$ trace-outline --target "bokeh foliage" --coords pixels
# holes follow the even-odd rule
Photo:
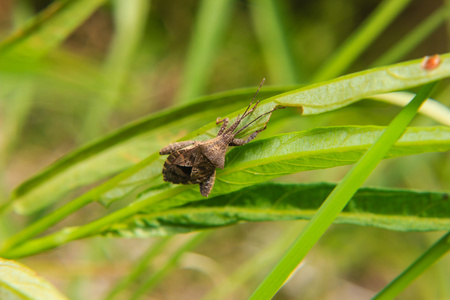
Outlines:
[[[186,1],[178,4],[161,1],[5,1],[0,2],[6,8],[0,15],[0,125],[0,196],[3,201],[0,231],[4,257],[23,257],[64,244],[57,252],[26,258],[35,269],[58,279],[49,269],[38,265],[39,256],[56,266],[63,256],[74,261],[88,259],[89,271],[72,270],[63,283],[53,280],[72,299],[83,299],[86,294],[109,298],[138,299],[152,292],[174,299],[182,295],[227,297],[210,287],[205,290],[202,279],[193,282],[172,272],[181,261],[189,264],[187,251],[195,251],[225,266],[228,271],[206,271],[211,265],[191,261],[194,269],[237,292],[232,299],[246,299],[287,246],[300,223],[286,220],[310,218],[333,186],[320,181],[339,181],[348,170],[341,166],[355,163],[400,109],[393,105],[363,99],[374,94],[402,90],[417,91],[416,86],[449,76],[448,55],[442,55],[442,63],[436,70],[426,71],[420,67],[420,56],[447,52],[445,4],[414,1],[272,1]],[[438,235],[413,231],[448,230],[450,168],[448,127],[437,126],[433,118],[420,116],[411,124],[430,127],[409,128],[402,141],[388,153],[389,157],[423,153],[382,162],[366,183],[377,188],[361,189],[337,222],[414,232],[404,233],[366,227],[336,225],[311,254],[313,270],[335,276],[316,279],[328,288],[309,287],[304,275],[314,276],[312,270],[299,271],[294,279],[303,286],[301,292],[291,283],[279,292],[277,299],[295,299],[300,292],[306,297],[335,299],[372,296],[436,241]],[[298,107],[276,111],[260,140],[228,152],[226,169],[220,172],[211,200],[198,197],[198,187],[163,184],[160,172],[164,159],[156,151],[171,141],[194,138],[205,139],[216,134],[215,117],[234,117],[246,106],[263,76],[269,83],[257,97],[264,100],[257,111],[264,112],[277,105]],[[449,280],[448,261],[444,259],[399,296],[408,299],[413,295],[450,295],[444,284]],[[211,231],[188,240],[179,234],[171,242],[147,238],[223,226],[243,222],[258,222]],[[103,272],[113,287],[116,277],[125,277],[108,295],[99,284],[87,284],[106,264],[115,272]],[[432,95],[448,107],[450,91],[441,82]],[[113,267],[124,261],[128,263],[144,252],[142,258],[124,271]],[[254,243],[280,245],[251,252],[244,250]],[[163,252],[177,248],[162,266],[157,264]],[[105,239],[99,236],[147,237],[143,240]],[[55,232],[33,240],[33,236],[51,228]],[[359,286],[345,295],[349,283]],[[250,129],[262,127],[267,118]],[[30,216],[17,216],[11,209]],[[55,226],[71,213],[75,215]],[[406,63],[384,67],[402,60]],[[88,237],[81,242],[67,242]],[[106,206],[95,206],[96,200]],[[265,182],[270,179],[285,183]]]

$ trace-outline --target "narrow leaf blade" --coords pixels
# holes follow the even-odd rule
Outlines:
[[[244,222],[284,221],[289,220],[310,219],[336,185],[331,183],[295,184],[265,183],[245,188],[235,192],[192,203],[165,211],[137,215],[108,229],[105,234],[109,235],[127,237],[140,237],[168,235],[231,225]],[[450,202],[446,200],[450,194],[441,192],[429,192],[395,189],[367,188],[361,188],[355,195],[337,219],[335,223],[370,226],[400,231],[427,231],[450,230]]]

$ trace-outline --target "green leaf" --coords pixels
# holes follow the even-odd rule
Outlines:
[[[30,299],[37,300],[55,300],[68,299],[58,291],[49,283],[36,275],[33,271],[18,263],[13,261],[0,258],[0,298],[3,300],[26,300]]]
[[[69,154],[42,172],[25,182],[12,193],[17,202],[16,209],[19,213],[31,213],[55,201],[74,188],[98,181],[139,162],[164,146],[203,124],[207,120],[216,120],[218,110],[221,117],[228,115],[232,121],[242,111],[234,111],[239,107],[245,107],[255,89],[230,92],[203,98],[203,100],[180,108],[160,112],[148,118],[125,127],[96,142],[81,148]],[[450,76],[450,54],[441,55],[441,64],[431,72],[420,68],[421,59],[379,68],[352,74],[319,84],[315,84],[278,95],[275,88],[260,97],[268,97],[272,91],[272,97],[260,103],[253,115],[258,115],[268,111],[277,106],[301,107],[304,115],[323,113],[341,108],[370,95],[405,89]],[[214,121],[182,138],[204,140],[212,137],[217,133],[218,127]],[[261,119],[246,130],[242,135],[262,127],[268,121],[268,117]],[[153,159],[147,159],[134,169],[138,171],[155,161]],[[134,171],[128,174],[132,176]]]
[[[79,0],[75,1],[69,0],[54,1],[50,6],[28,22],[22,27],[0,43],[0,68],[11,66],[20,62],[25,65],[28,61],[36,59],[41,57],[57,46],[76,28],[93,13],[93,11],[107,0]]]
[[[116,224],[104,233],[108,235],[132,237],[140,237],[168,235],[235,224],[243,221],[248,222],[279,221],[305,219],[310,219],[336,185],[329,183],[295,184],[263,183],[209,199],[191,203],[164,211],[158,212],[138,214],[123,222]],[[355,195],[334,223],[352,224],[366,226],[371,226],[401,231],[427,231],[450,230],[450,203],[444,200],[448,198],[449,193],[427,192],[395,189],[361,188]]]
[[[219,182],[227,185],[225,189],[230,188],[230,183],[239,185],[243,182],[250,184],[263,181],[284,175],[309,170],[327,168],[351,164],[357,161],[360,157],[384,131],[385,127],[373,126],[344,126],[337,127],[316,128],[301,132],[278,135],[272,138],[257,141],[245,147],[235,148],[227,154],[226,168],[218,172]],[[388,153],[386,158],[417,154],[425,152],[446,151],[450,150],[450,128],[442,126],[426,127],[408,128],[400,139]]]
[[[304,131],[278,135],[267,139],[262,139],[230,150],[226,156],[225,169],[217,171],[216,181],[211,196],[225,194],[255,184],[263,182],[285,175],[312,170],[336,167],[355,163],[383,132],[386,127],[372,126],[343,126],[341,127],[332,127],[316,128]],[[396,157],[427,152],[441,152],[450,150],[450,128],[442,126],[426,127],[408,128],[398,142],[389,151],[386,158]],[[177,185],[163,184],[161,173],[162,164],[164,159],[160,159],[108,192],[101,201],[107,205],[116,200],[137,189],[134,194],[140,193],[144,182],[151,186],[148,192],[141,194],[140,199],[151,197],[161,189],[173,188]],[[154,206],[149,206],[149,210],[166,208],[183,203],[204,198],[198,193],[198,186],[194,185],[189,188],[181,194]]]

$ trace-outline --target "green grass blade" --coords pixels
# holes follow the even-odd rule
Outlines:
[[[108,57],[103,68],[103,83],[99,88],[87,114],[85,120],[82,130],[84,137],[88,140],[98,136],[102,130],[102,126],[109,117],[112,110],[119,102],[126,83],[127,76],[133,59],[135,57],[136,51],[143,36],[150,4],[150,0],[119,1],[114,1],[115,33],[109,52]]]
[[[296,65],[289,50],[290,48],[284,33],[285,31],[282,27],[281,17],[278,7],[277,1],[269,0],[261,0],[263,1],[254,2],[251,6],[252,19],[256,33],[264,55],[269,72],[268,79],[269,77],[271,82],[282,84],[293,84],[298,82],[297,77]]]
[[[16,80],[0,74],[0,82],[2,83],[0,89],[0,128],[2,128],[2,137],[0,143],[0,215],[2,215],[11,208],[11,201],[9,201],[8,190],[5,179],[7,164],[13,151],[19,140],[20,135],[26,119],[32,106],[33,86],[27,79]],[[13,10],[14,27],[19,28],[23,23],[31,14],[31,9],[29,3],[19,3],[15,2]],[[12,227],[10,217],[6,216],[0,220],[0,236],[10,236]]]
[[[142,201],[135,203],[125,209],[119,210],[86,225],[78,227],[64,229],[64,233],[60,232],[53,235],[49,235],[41,239],[37,239],[29,242],[26,247],[20,247],[13,248],[13,246],[18,245],[46,229],[74,211],[70,211],[71,208],[85,201],[91,201],[89,197],[83,195],[65,206],[46,217],[38,221],[4,242],[1,251],[3,257],[19,257],[45,249],[49,249],[69,241],[101,232],[101,229],[110,226],[116,222],[130,216],[149,204],[148,202]],[[188,188],[187,186],[179,186],[173,189],[167,190],[151,198],[151,202],[158,202],[173,196]]]
[[[182,137],[186,130],[191,133],[183,137],[183,139],[207,139],[217,134],[217,126],[214,121],[195,131],[191,131],[218,117],[217,112],[220,108],[220,116],[228,116],[232,119],[242,112],[235,110],[245,107],[254,92],[255,88],[237,91],[206,97],[201,101],[179,108],[163,111],[141,121],[136,122],[113,133],[100,140],[80,148],[64,157],[40,173],[26,181],[12,192],[18,213],[29,214],[55,201],[72,189],[104,179],[120,171],[139,163],[136,169],[141,171],[144,167],[142,160],[169,143]],[[301,107],[304,115],[317,114],[338,109],[366,97],[376,94],[411,88],[428,82],[450,76],[450,54],[441,55],[442,64],[432,71],[423,70],[420,66],[420,60],[416,60],[348,75],[327,82],[307,86],[275,96],[277,89],[266,89],[266,94],[262,93],[260,97],[274,96],[261,102],[254,114],[258,114],[268,111],[278,105]],[[248,129],[247,133],[263,126],[267,119],[262,118],[258,123]],[[154,161],[146,160],[147,164]]]
[[[386,52],[374,62],[370,65],[373,67],[385,65],[397,62],[405,56],[409,52],[415,49],[421,42],[427,38],[445,21],[447,10],[446,6],[441,6],[432,14],[425,20],[423,21],[399,41],[397,41],[393,47]]]
[[[1,103],[3,99],[0,99],[1,106],[5,113],[1,115],[0,124],[2,128],[2,132],[4,143],[0,143],[0,171],[0,180],[4,176],[3,172],[6,168],[7,163],[20,135],[23,125],[32,105],[33,86],[28,80],[23,80],[15,83],[15,92],[3,103]],[[0,187],[0,213],[10,206],[11,202],[2,200],[1,198],[7,194],[3,187]],[[3,179],[0,182],[4,183]]]
[[[202,0],[200,4],[197,18],[187,55],[186,63],[184,67],[184,73],[182,77],[181,86],[177,95],[177,101],[186,103],[203,94],[204,94],[209,79],[213,70],[211,66],[218,50],[226,27],[231,17],[232,6],[234,2],[230,0],[216,0],[216,1]]]
[[[138,262],[136,262],[135,267],[130,272],[127,276],[114,285],[114,286],[109,292],[103,300],[111,300],[115,298],[121,291],[125,290],[128,286],[136,281],[147,269],[151,261],[163,251],[165,250],[170,238],[163,238],[158,242],[154,245],[152,244],[150,248],[142,255]]]
[[[401,293],[409,284],[450,250],[450,233],[447,233],[410,266],[401,274],[380,292],[372,299],[377,300],[382,300],[395,299],[397,295]]]
[[[409,4],[410,0],[400,0],[394,1],[388,0],[384,0],[356,31],[349,37],[339,49],[324,63],[322,68],[317,71],[312,80],[314,82],[318,82],[332,78],[341,75],[359,56],[383,31],[395,18]]]
[[[267,183],[255,185],[230,193],[190,203],[162,211],[142,212],[116,224],[104,231],[105,235],[120,237],[135,237],[142,238],[152,236],[160,236],[163,232],[169,235],[248,222],[284,221],[288,220],[311,219],[324,201],[336,185],[329,183],[295,184]],[[334,223],[350,224],[362,226],[368,226],[401,231],[429,231],[450,230],[450,203],[443,201],[450,194],[442,192],[423,192],[397,189],[361,188],[356,193]]]
[[[450,127],[450,108],[439,102],[433,99],[428,98],[420,108],[419,111],[421,114],[425,115],[439,123]],[[388,93],[367,97],[370,99],[385,102],[403,107],[412,100],[415,94],[407,92],[395,92],[393,93]]]
[[[345,206],[357,190],[367,178],[390,148],[399,138],[414,117],[421,104],[426,100],[436,83],[430,83],[421,88],[416,97],[398,114],[385,131],[370,149],[365,153],[361,159],[344,178],[327,198],[318,211],[285,255],[271,272],[256,290],[250,299],[269,299],[275,295],[306,255],[325,232]]]
[[[254,256],[247,260],[221,282],[217,285],[201,299],[204,300],[213,300],[228,299],[232,298],[231,294],[241,286],[245,285],[247,282],[259,275],[261,271],[273,265],[283,252],[293,241],[299,233],[301,228],[293,226],[283,233],[277,239],[272,241],[269,246],[266,247]]]
[[[26,22],[23,20],[29,16],[29,8],[25,5],[17,3],[15,11],[15,31],[8,37],[0,42],[0,70],[4,71],[4,66],[11,67],[15,69],[22,64],[28,67],[28,63],[30,59],[34,60],[37,59],[58,45],[103,2],[101,1],[56,1],[37,16]],[[13,145],[18,132],[30,106],[31,100],[30,83],[22,78],[19,84],[13,80],[9,85],[7,78],[2,78],[2,84],[0,92],[1,97],[8,97],[11,91],[17,95],[17,99],[11,99],[5,109],[7,112],[3,126],[6,130],[6,140],[10,142],[5,146],[0,148],[0,160],[6,160],[8,155],[9,150]],[[2,210],[10,204],[6,203],[0,210]],[[18,95],[28,93],[28,95],[24,96]],[[66,18],[69,13],[71,18]],[[5,162],[1,161],[0,166]],[[17,87],[22,84],[22,88]]]
[[[5,64],[9,65],[19,62],[23,63],[41,57],[60,44],[69,34],[91,15],[93,11],[107,1],[103,0],[80,0],[76,1],[66,0],[54,1],[50,6],[17,30],[11,35],[0,43],[0,68]],[[6,61],[8,59],[13,61]]]
[[[3,135],[2,140],[6,142],[0,143],[0,171],[0,177],[4,176],[2,171],[6,169],[6,164],[10,154],[16,143],[24,123],[32,105],[33,89],[33,85],[29,80],[25,79],[18,80],[1,76],[0,80],[2,83],[0,87],[0,92],[7,92],[4,94],[0,94],[0,101],[2,112],[0,120]],[[25,21],[31,15],[29,3],[15,3],[13,12],[14,14],[14,24],[16,28],[20,28]]]
[[[174,252],[165,264],[156,272],[147,278],[141,286],[131,295],[130,300],[136,300],[140,299],[153,288],[169,274],[176,266],[179,261],[185,253],[195,247],[201,242],[208,236],[210,235],[210,232],[206,231],[197,234],[194,236],[178,249]]]

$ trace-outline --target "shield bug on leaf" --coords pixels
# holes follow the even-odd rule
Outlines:
[[[259,99],[253,106],[253,103],[265,79],[263,79],[255,95],[242,116],[237,116],[236,121],[228,128],[229,118],[217,118],[216,125],[223,123],[215,138],[204,141],[184,141],[173,143],[160,150],[159,155],[169,155],[163,166],[162,174],[165,181],[177,184],[199,184],[202,196],[208,197],[214,185],[216,173],[216,168],[224,169],[226,149],[230,146],[239,146],[247,144],[256,137],[259,132],[264,131],[265,127],[254,132],[245,140],[234,137],[253,123],[265,115],[270,114],[275,110],[285,107],[277,107],[265,113],[260,115],[239,129],[237,129],[243,119],[251,115],[259,103]]]

